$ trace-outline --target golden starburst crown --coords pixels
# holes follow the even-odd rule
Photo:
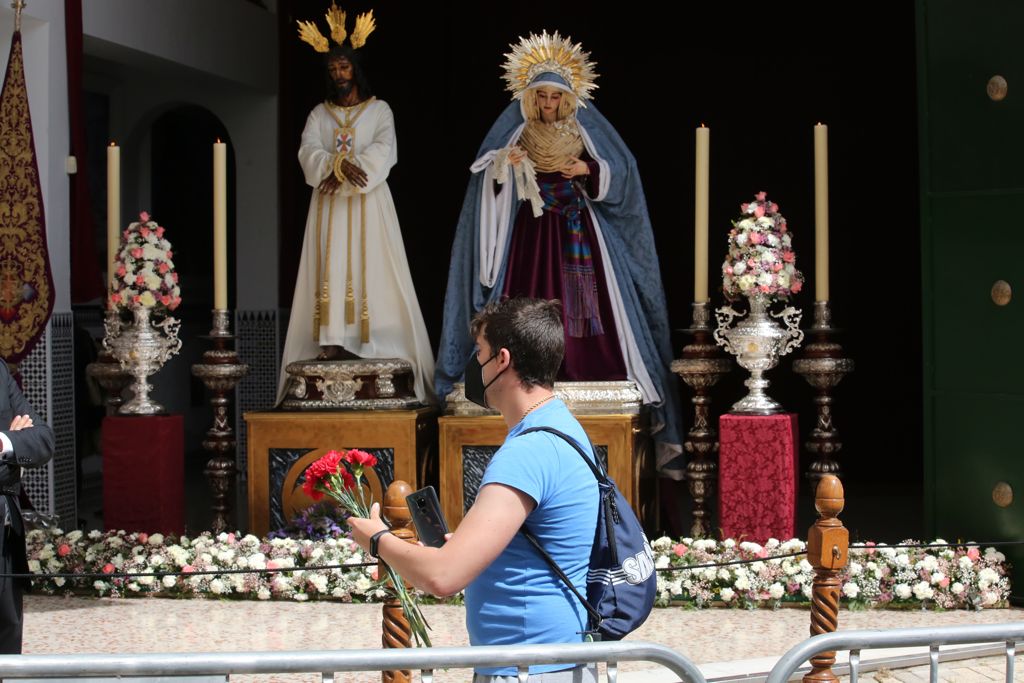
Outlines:
[[[346,30],[346,14],[333,1],[325,16],[333,42],[340,47],[349,36]],[[358,49],[364,46],[368,37],[376,28],[372,10],[357,16],[349,41],[352,49]],[[324,53],[328,52],[330,48],[327,38],[321,34],[315,23],[311,21],[297,21],[299,38],[313,47],[317,52]]]
[[[549,72],[554,73],[564,79],[584,107],[587,99],[592,99],[591,91],[598,87],[594,82],[597,77],[594,63],[589,60],[590,54],[583,50],[580,43],[573,43],[570,37],[562,38],[557,31],[550,35],[544,31],[539,35],[532,33],[527,38],[520,38],[518,44],[510,45],[512,52],[505,54],[504,73],[503,78],[506,82],[506,89],[513,93],[513,99],[521,99],[523,93],[538,75]]]

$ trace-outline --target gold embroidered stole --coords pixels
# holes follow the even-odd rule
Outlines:
[[[314,296],[313,337],[319,343],[321,326],[330,325],[329,307],[330,303],[329,268],[333,231],[333,220],[334,194],[328,195],[328,217],[326,242],[321,259],[322,211],[324,193],[317,191],[316,243],[317,247],[317,273],[318,291]],[[339,107],[330,102],[325,102],[325,108],[335,122],[334,141],[335,155],[332,162],[333,175],[344,185],[348,181],[342,170],[342,162],[355,153],[355,126],[361,114],[374,99],[372,97],[353,107]],[[353,188],[359,194],[360,206],[360,235],[361,247],[360,262],[362,295],[361,326],[361,343],[369,343],[369,324],[368,295],[366,285],[366,234],[365,193]],[[347,226],[345,324],[355,324],[355,302],[352,271],[352,195],[347,196]],[[339,117],[338,110],[344,118]]]

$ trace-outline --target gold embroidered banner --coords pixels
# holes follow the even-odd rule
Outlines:
[[[43,333],[54,304],[54,289],[47,248],[43,204],[23,66],[21,34],[15,30],[0,99],[0,356],[9,363],[18,363],[29,353]]]

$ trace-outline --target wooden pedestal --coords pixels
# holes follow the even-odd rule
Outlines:
[[[486,465],[506,438],[508,430],[501,416],[444,416],[438,419],[440,451],[440,496],[443,510],[450,528],[455,528],[474,501]],[[579,421],[591,439],[608,472],[632,506],[646,530],[656,525],[658,507],[656,494],[654,459],[645,418],[640,415],[614,414],[578,416]]]
[[[373,454],[378,458],[378,463],[368,481],[375,500],[383,502],[383,493],[393,480],[404,480],[416,489],[428,478],[427,472],[436,466],[432,461],[432,449],[436,436],[436,409],[422,408],[414,410],[305,412],[253,412],[244,414],[248,429],[248,482],[249,532],[260,536],[279,527],[313,503],[301,490],[304,470],[327,451],[357,448]]]

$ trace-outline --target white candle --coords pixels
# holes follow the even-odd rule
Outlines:
[[[108,286],[112,286],[116,275],[115,271],[120,245],[120,235],[121,231],[120,218],[120,148],[112,141],[107,149],[107,262]]]
[[[226,197],[226,144],[218,139],[213,146],[213,213],[214,235],[214,308],[220,310],[227,310],[227,242],[226,234],[227,224]]]
[[[694,302],[709,302],[708,289],[708,206],[709,184],[709,129],[702,124],[696,131],[695,192],[695,216],[694,223],[695,237],[694,260]]]
[[[814,128],[815,190],[815,301],[829,301],[828,234],[828,142],[826,125],[818,123]]]

